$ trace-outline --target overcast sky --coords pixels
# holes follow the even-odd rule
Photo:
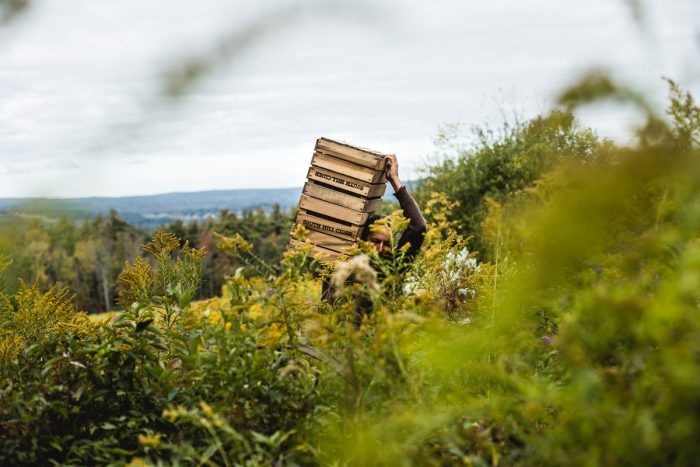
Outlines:
[[[317,2],[202,0],[187,3],[170,0],[38,0],[27,13],[0,29],[0,197],[49,196],[115,196],[198,190],[302,186],[316,137],[331,137],[399,155],[402,175],[410,179],[432,150],[432,140],[443,123],[460,122],[466,127],[498,123],[504,115],[529,117],[551,108],[559,91],[587,69],[603,66],[644,91],[660,106],[667,91],[659,76],[670,76],[697,94],[700,89],[700,2],[694,0],[646,1],[642,23],[636,22],[624,0],[491,0],[487,2],[448,0],[420,1],[394,0]],[[190,57],[205,56],[227,37],[245,37],[246,41],[176,100],[163,94],[163,73]],[[603,134],[624,139],[634,116],[597,108],[581,114],[584,121]]]

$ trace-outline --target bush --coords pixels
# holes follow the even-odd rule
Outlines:
[[[277,343],[277,335],[268,331],[246,330],[245,321],[227,304],[204,317],[189,309],[189,300],[197,283],[202,252],[192,250],[186,245],[179,249],[177,238],[159,231],[144,249],[154,256],[159,268],[152,269],[139,262],[126,266],[120,277],[121,303],[129,306],[125,312],[85,333],[73,325],[77,315],[67,302],[65,294],[52,291],[42,295],[32,288],[12,297],[20,306],[3,312],[5,335],[25,338],[16,326],[25,313],[53,310],[42,327],[37,324],[25,333],[33,344],[25,346],[3,370],[1,383],[0,424],[3,428],[1,464],[41,464],[51,462],[74,464],[125,462],[133,458],[155,458],[177,462],[276,462],[292,443],[292,436],[313,409],[315,372],[306,364],[296,364],[291,352]],[[37,340],[37,329],[44,330],[45,339]]]
[[[562,162],[591,163],[605,155],[608,142],[601,142],[591,130],[581,128],[572,114],[557,111],[546,117],[538,117],[530,121],[506,125],[499,131],[488,129],[478,129],[474,130],[476,142],[468,145],[459,142],[462,137],[458,127],[446,127],[439,135],[436,142],[438,154],[444,160],[426,168],[426,176],[417,187],[417,199],[425,203],[430,199],[430,192],[444,193],[448,200],[458,204],[450,213],[449,220],[456,221],[464,237],[474,236],[473,245],[483,259],[493,261],[496,256],[482,233],[482,224],[488,213],[488,198],[502,204],[512,199]]]

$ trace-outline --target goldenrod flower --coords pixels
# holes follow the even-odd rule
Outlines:
[[[162,417],[173,423],[179,418],[187,414],[187,410],[183,406],[179,405],[177,407],[164,409],[162,413]]]
[[[213,415],[213,410],[210,405],[209,405],[204,401],[200,401],[199,405],[202,412],[205,416],[210,417]]]
[[[263,345],[270,347],[274,345],[279,341],[281,337],[285,335],[285,330],[277,323],[272,323],[267,329],[267,338],[263,341]]]
[[[219,323],[222,319],[221,313],[219,311],[213,310],[215,311],[210,311],[208,315],[208,321],[213,325],[215,325]]]
[[[159,445],[161,441],[161,434],[157,433],[158,434],[142,434],[138,435],[138,440],[141,445],[154,447]]]
[[[242,253],[247,253],[252,251],[253,245],[246,241],[241,235],[237,233],[232,237],[227,237],[217,233],[213,233],[217,240],[216,244],[219,250],[231,256],[236,256]]]
[[[138,457],[134,457],[127,465],[126,463],[126,467],[144,467],[149,466],[149,464],[145,462],[143,458]]]
[[[250,307],[248,311],[248,315],[249,319],[254,320],[258,320],[263,317],[264,317],[265,313],[260,304],[256,303]]]

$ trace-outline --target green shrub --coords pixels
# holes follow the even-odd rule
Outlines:
[[[580,127],[572,114],[557,111],[546,117],[537,117],[529,121],[506,125],[499,131],[491,129],[475,129],[475,143],[462,144],[458,127],[446,127],[436,139],[437,150],[442,160],[437,164],[426,167],[426,176],[417,187],[417,199],[424,203],[428,201],[432,192],[444,193],[449,201],[458,203],[449,216],[449,220],[457,221],[461,233],[466,237],[474,235],[473,246],[483,259],[494,261],[495,255],[482,233],[482,224],[488,212],[487,198],[503,203],[513,198],[559,164],[566,161],[587,163],[604,156],[609,143],[600,141],[592,131]]]
[[[32,341],[2,375],[0,417],[3,435],[0,439],[0,464],[40,464],[52,462],[65,464],[124,463],[132,459],[157,459],[187,464],[200,461],[270,463],[289,457],[292,436],[313,410],[315,374],[309,366],[293,364],[296,358],[265,330],[240,328],[241,319],[216,310],[218,320],[187,311],[198,276],[202,253],[179,246],[175,238],[159,231],[145,249],[155,257],[158,269],[127,265],[120,277],[122,294],[119,299],[129,308],[91,333],[75,332],[75,328],[57,328],[52,320],[45,339]],[[45,309],[55,311],[46,315],[63,317],[71,310],[62,293],[39,294],[34,288],[15,297],[21,313],[36,301]],[[200,412],[211,418],[216,411],[220,426],[208,428]],[[8,327],[8,336],[23,336],[17,329]],[[33,327],[26,336],[33,339],[37,335]],[[307,455],[302,449],[296,456]],[[20,314],[8,311],[15,318]]]

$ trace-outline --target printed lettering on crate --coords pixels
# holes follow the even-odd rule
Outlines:
[[[319,138],[316,142],[307,174],[307,179],[300,198],[299,208],[292,231],[299,225],[310,231],[306,241],[314,245],[311,254],[319,260],[334,261],[351,255],[368,218],[381,207],[382,199],[386,189],[386,154],[346,143],[325,138]],[[290,239],[288,249],[300,242],[294,239]]]
[[[375,184],[337,172],[320,167],[312,166],[309,170],[307,179],[311,181],[328,184],[338,189],[349,191],[353,193],[371,198],[375,198],[383,196],[386,189],[386,183],[377,183]]]

